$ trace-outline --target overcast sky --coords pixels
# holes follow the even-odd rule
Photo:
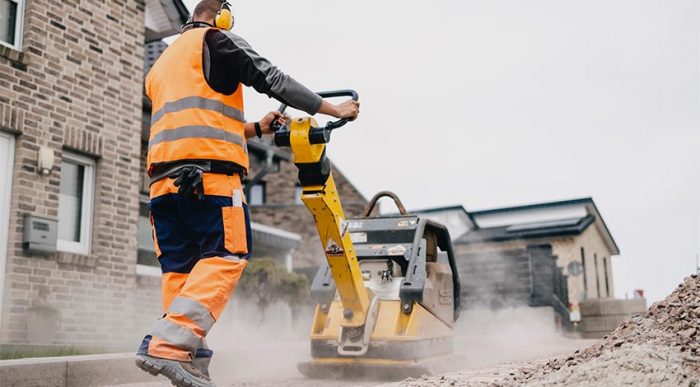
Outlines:
[[[592,196],[622,251],[612,262],[616,294],[619,298],[637,288],[645,289],[651,301],[660,300],[695,269],[695,257],[700,249],[700,1],[683,1],[528,1],[516,0],[446,1],[368,0],[232,1],[237,21],[233,31],[246,39],[260,53],[313,90],[353,88],[359,92],[362,104],[360,120],[335,133],[329,152],[335,163],[367,197],[384,188],[396,191],[410,209],[460,204],[471,210]],[[247,119],[253,120],[278,104],[247,89]],[[186,0],[191,10],[196,1]]]

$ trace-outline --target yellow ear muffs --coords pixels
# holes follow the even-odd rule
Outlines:
[[[215,24],[216,28],[227,30],[231,30],[234,24],[234,19],[233,14],[227,1],[223,1],[220,9],[217,13],[215,17]]]

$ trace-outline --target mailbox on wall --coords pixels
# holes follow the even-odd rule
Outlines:
[[[56,252],[57,246],[57,221],[52,219],[43,218],[31,215],[25,215],[24,222],[23,249],[27,252],[38,254],[51,254]]]

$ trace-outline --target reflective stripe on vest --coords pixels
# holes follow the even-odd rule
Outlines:
[[[176,112],[188,109],[196,108],[218,112],[228,117],[241,122],[245,122],[243,112],[233,107],[225,105],[220,101],[213,99],[208,99],[194,96],[192,97],[186,97],[176,101],[167,103],[159,110],[152,115],[151,120],[151,125],[153,125],[162,118],[164,114]]]
[[[236,144],[243,147],[246,152],[247,150],[245,142],[240,135],[216,128],[204,126],[185,126],[172,129],[165,129],[159,132],[150,139],[148,148],[150,152],[152,147],[163,142],[170,142],[183,139],[192,139],[196,138],[205,139],[214,139]]]
[[[244,127],[242,84],[230,95],[224,95],[211,89],[204,76],[202,61],[204,40],[208,28],[194,28],[183,33],[163,52],[150,71],[146,79],[146,92],[152,103],[151,129],[148,150],[148,168],[155,164],[177,162],[185,160],[212,160],[232,162],[247,170],[249,164]]]

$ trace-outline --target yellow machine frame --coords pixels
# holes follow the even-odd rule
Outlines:
[[[308,375],[317,376],[319,368],[326,369],[339,367],[343,370],[361,371],[368,367],[376,369],[393,369],[397,366],[416,366],[416,357],[411,355],[419,347],[431,355],[439,356],[452,352],[452,320],[440,318],[420,304],[411,305],[409,314],[400,300],[380,300],[367,288],[353,244],[329,162],[325,157],[326,145],[330,133],[326,131],[324,140],[312,140],[312,136],[323,130],[312,117],[292,119],[282,141],[277,144],[291,146],[294,162],[300,169],[300,180],[303,190],[301,200],[314,217],[318,232],[337,291],[337,299],[324,306],[317,305],[311,331],[312,346],[316,343],[337,343],[337,352],[328,356],[314,355],[310,363],[300,363],[300,371]],[[370,342],[376,343],[394,343],[401,349],[366,356]],[[311,178],[302,179],[302,168],[311,171]],[[419,368],[415,374],[431,373],[423,368]]]

